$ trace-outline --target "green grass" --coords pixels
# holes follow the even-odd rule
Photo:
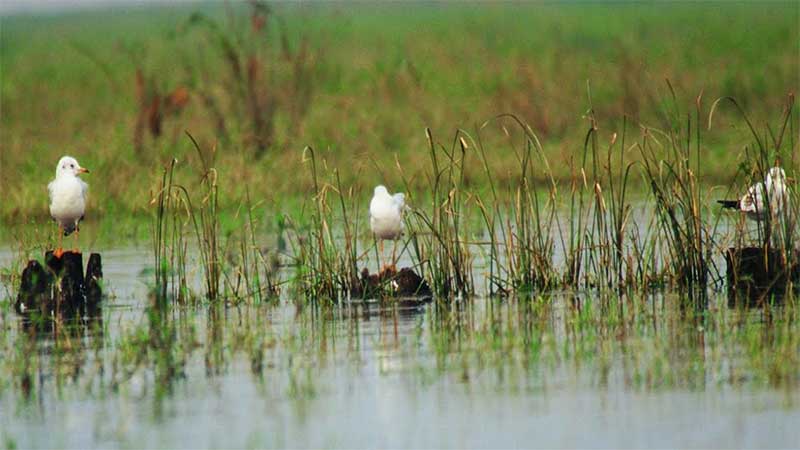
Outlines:
[[[515,113],[538,133],[557,180],[572,179],[568,161],[580,154],[589,124],[586,112],[592,104],[601,143],[622,128],[623,116],[633,128],[640,123],[670,130],[675,106],[688,110],[702,91],[703,117],[716,97],[735,96],[756,124],[777,121],[787,92],[798,92],[800,26],[797,21],[800,5],[790,2],[768,4],[668,4],[422,5],[278,5],[263,34],[252,36],[246,25],[232,33],[222,5],[204,5],[4,17],[0,29],[0,179],[0,219],[6,226],[47,220],[45,185],[52,177],[52,166],[61,154],[71,153],[92,170],[89,220],[100,219],[100,227],[123,227],[119,218],[145,217],[162,168],[173,157],[202,173],[205,165],[183,133],[188,130],[209,153],[214,148],[219,180],[237,180],[218,200],[221,212],[237,208],[247,191],[270,214],[296,207],[295,197],[310,191],[313,185],[301,153],[306,144],[316,148],[318,162],[339,168],[341,184],[367,192],[378,182],[423,191],[429,188],[427,126],[442,138],[460,128],[470,129],[501,113]],[[743,149],[752,139],[732,107],[717,110],[713,129],[704,136],[702,179],[727,183],[745,155]],[[143,73],[145,89],[164,94],[182,86],[189,90],[189,100],[182,112],[165,116],[160,139],[145,136],[138,150],[133,142],[139,106],[136,79],[137,68]],[[487,169],[476,156],[464,169],[464,185],[488,190],[484,171],[490,170],[499,188],[517,186],[520,169],[516,156],[500,147],[505,138],[500,122],[484,130],[483,143],[490,163]],[[270,144],[259,159],[249,103],[254,98],[275,104],[269,135]],[[243,69],[254,56],[260,69],[257,87],[234,83],[219,36],[233,41]],[[200,21],[189,27],[191,14],[199,11],[220,29],[218,35]],[[222,136],[206,97],[215,101],[228,136]],[[237,3],[233,16],[247,25],[247,7]],[[146,226],[128,225],[129,234],[141,236]],[[404,168],[403,177],[395,169],[395,160]],[[199,178],[186,186],[197,190]],[[665,79],[674,87],[674,102]],[[548,181],[534,176],[529,182]]]

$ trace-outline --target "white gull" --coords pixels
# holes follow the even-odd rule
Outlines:
[[[62,237],[76,231],[76,253],[77,251],[77,239],[79,227],[79,221],[84,218],[88,185],[79,178],[80,174],[89,172],[88,170],[80,166],[75,158],[68,156],[64,156],[58,162],[55,179],[48,184],[48,189],[50,202],[49,209],[51,215],[58,225],[59,229],[59,245],[55,252],[55,256],[59,257],[63,254],[62,244]]]

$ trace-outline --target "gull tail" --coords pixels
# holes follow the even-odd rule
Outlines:
[[[65,237],[70,235],[71,234],[76,231],[80,231],[79,227],[79,221],[83,220],[83,215],[79,220],[78,222],[77,222],[70,224],[64,224],[63,226],[64,234],[63,234]]]
[[[717,203],[721,204],[722,208],[731,209],[739,209],[739,200],[717,200]]]
[[[65,237],[68,236],[78,229],[77,225],[72,225],[68,226],[64,226],[63,230],[63,234]]]
[[[397,193],[392,196],[395,203],[401,211],[402,210],[403,210],[406,205],[405,204],[405,194],[403,193]]]

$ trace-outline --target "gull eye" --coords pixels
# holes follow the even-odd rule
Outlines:
[[[74,164],[70,164],[70,167],[73,168],[74,168]]]

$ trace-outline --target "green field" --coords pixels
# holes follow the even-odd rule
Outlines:
[[[0,223],[11,225],[47,220],[46,185],[61,154],[71,154],[92,171],[89,219],[111,226],[110,214],[123,218],[149,214],[149,204],[164,165],[176,156],[186,186],[196,186],[203,163],[184,131],[196,137],[207,163],[219,171],[221,207],[234,210],[247,189],[265,211],[281,211],[309,190],[312,180],[302,151],[313,146],[325,170],[338,169],[343,185],[368,191],[378,182],[401,188],[401,172],[412,190],[424,191],[428,183],[423,174],[428,160],[426,128],[447,148],[460,127],[476,138],[480,125],[500,114],[512,113],[531,126],[541,140],[555,179],[568,180],[576,170],[569,162],[581,154],[593,108],[600,142],[607,142],[627,124],[628,143],[637,142],[644,126],[669,131],[699,117],[703,126],[701,179],[709,185],[731,183],[754,140],[743,118],[729,102],[721,103],[708,130],[708,115],[717,97],[734,96],[763,136],[780,127],[787,96],[800,88],[800,4],[790,2],[747,4],[656,4],[396,5],[344,4],[274,5],[259,29],[252,23],[248,4],[117,8],[113,11],[69,12],[35,16],[13,15],[0,18],[0,179]],[[491,121],[480,133],[494,178],[500,185],[515,178],[519,164],[511,146],[523,142],[509,119]],[[153,137],[146,118],[136,138],[137,117],[145,117],[154,95],[161,95],[160,137]],[[480,190],[487,180],[478,158],[467,153],[465,184]],[[791,173],[799,166],[795,139],[777,150]],[[627,150],[630,161],[638,159],[636,150]],[[797,115],[789,123],[797,135]]]
[[[51,10],[60,2],[20,1],[47,11],[25,15],[0,4],[0,448],[520,448],[666,448],[795,447],[800,440],[800,150],[800,120],[795,97],[800,87],[800,2],[315,3],[212,2],[132,5],[103,0],[86,9]],[[65,153],[88,169],[89,197],[80,233],[58,238],[82,212],[80,167],[62,166],[54,192],[54,221],[49,215],[47,185]]]

